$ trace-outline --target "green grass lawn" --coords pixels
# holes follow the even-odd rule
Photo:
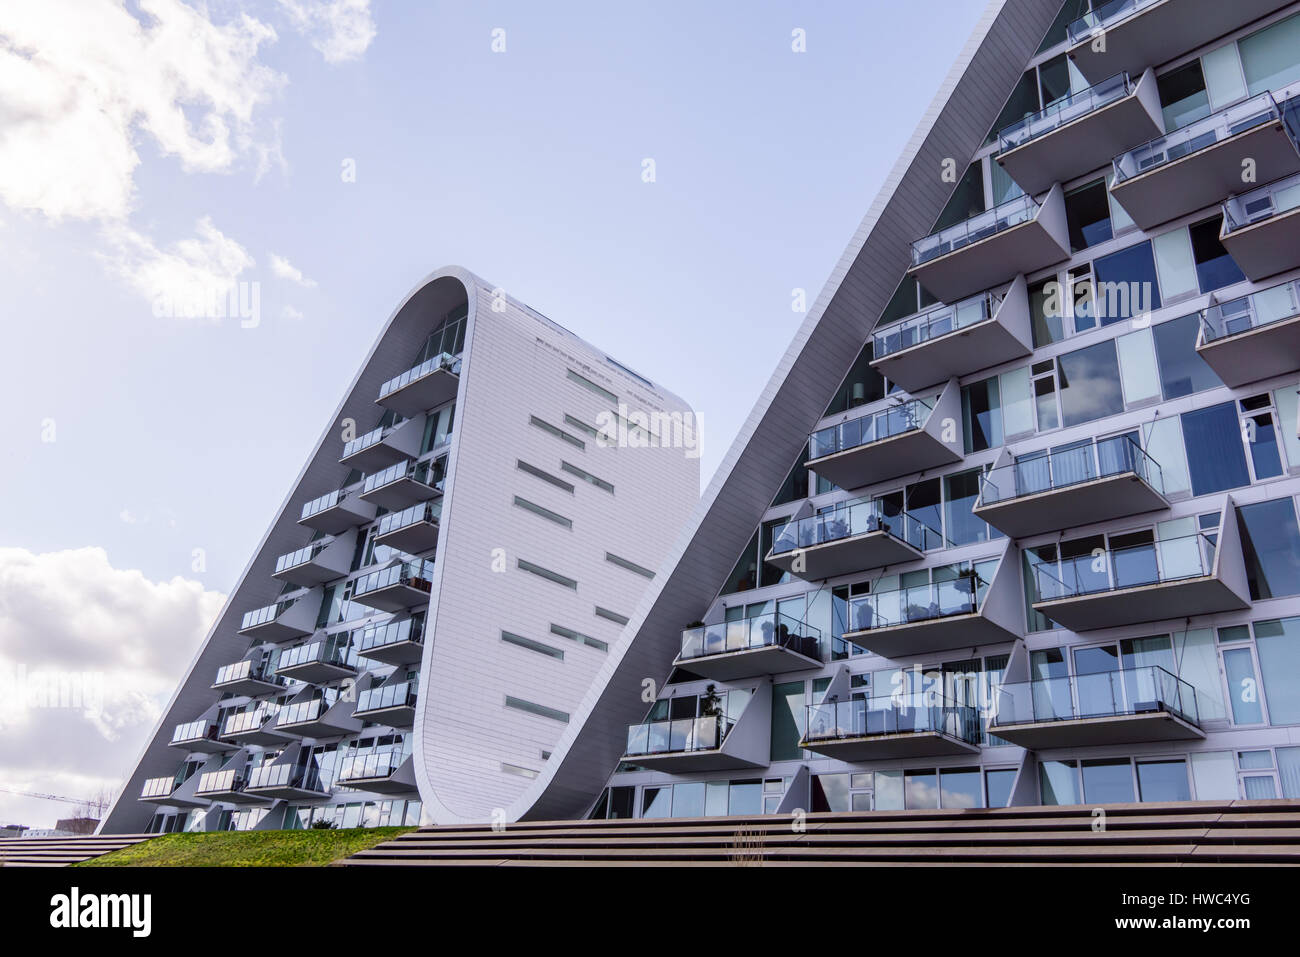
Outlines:
[[[168,834],[83,862],[80,866],[321,866],[393,838],[413,828],[386,827],[382,828],[326,830],[288,830]]]

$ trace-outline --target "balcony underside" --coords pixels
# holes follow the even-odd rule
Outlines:
[[[1004,500],[975,508],[972,513],[1014,540],[1058,529],[1078,527],[1168,508],[1168,501],[1135,473],[1129,472]]]
[[[399,705],[390,707],[377,708],[372,710],[353,712],[356,718],[368,722],[400,729],[411,729],[414,723],[415,709],[413,705]]]
[[[945,733],[933,731],[918,731],[834,739],[806,740],[801,743],[801,747],[832,758],[849,762],[858,762],[902,758],[978,754],[979,748]]]
[[[703,678],[718,681],[729,681],[765,675],[776,675],[822,667],[823,662],[778,645],[771,645],[758,648],[739,650],[676,660],[673,665]]]
[[[277,619],[240,629],[239,634],[245,636],[272,643],[277,643],[300,637],[305,637],[313,633],[313,628],[309,625],[303,625],[291,620],[283,620],[283,616]]]
[[[817,581],[889,565],[913,561],[923,557],[924,552],[882,530],[768,556],[766,561],[804,580]]]
[[[962,456],[923,429],[911,431],[808,461],[805,465],[844,490],[850,490],[960,461]]]
[[[1276,0],[1166,0],[1140,13],[1117,22],[1106,30],[1104,50],[1093,49],[1094,37],[1086,38],[1069,50],[1068,54],[1082,74],[1092,83],[1097,83],[1119,72],[1139,73],[1148,66],[1156,67],[1273,11],[1284,4]]]
[[[375,507],[354,496],[348,496],[340,504],[321,510],[306,518],[299,519],[299,524],[329,534],[338,534],[374,520],[376,513]]]
[[[922,286],[941,302],[950,303],[957,302],[993,285],[1007,281],[1019,274],[1030,274],[1069,258],[1069,254],[1044,226],[1041,211],[1038,218],[992,234],[985,238],[960,247],[912,268],[909,272]]]
[[[1068,182],[1093,170],[1108,166],[1114,157],[1162,134],[1163,129],[1134,92],[998,155],[997,161],[1016,183],[1032,196],[1046,191],[1056,182]]]
[[[391,445],[386,438],[339,459],[340,463],[352,468],[356,468],[365,473],[373,473],[406,460],[410,457],[407,452]]]
[[[283,734],[295,738],[327,739],[341,737],[359,730],[360,726],[357,721],[338,721],[327,716],[316,719],[288,724],[277,724],[277,730]]]
[[[871,366],[910,392],[982,369],[993,367],[1030,354],[1031,350],[1000,322],[996,316],[975,324],[917,344],[872,361]]]
[[[381,535],[377,535],[375,541],[377,545],[384,545],[411,555],[420,554],[432,548],[437,544],[439,524],[433,522],[421,521],[391,531]]]
[[[394,411],[405,418],[410,418],[451,401],[456,398],[459,380],[458,375],[446,369],[438,368],[423,376],[410,382],[386,396],[376,400],[381,407]]]
[[[1201,357],[1229,387],[1236,388],[1246,384],[1293,372],[1300,368],[1300,315],[1263,325],[1242,333],[1198,345],[1197,352]],[[1283,427],[1292,428],[1295,423],[1286,423]]]
[[[1019,637],[980,614],[973,613],[924,620],[845,633],[843,639],[888,659],[897,659],[956,649],[1010,642]]]
[[[410,477],[402,477],[360,494],[361,499],[392,511],[397,511],[437,497],[440,493],[438,489],[426,483]]]
[[[299,681],[310,683],[323,683],[355,675],[357,668],[328,662],[314,661],[277,668],[277,674]]]
[[[1251,280],[1258,281],[1300,266],[1300,207],[1240,228],[1221,237],[1221,242],[1234,261]]]
[[[673,773],[706,772],[747,769],[764,767],[765,764],[747,760],[719,749],[685,752],[675,752],[630,756],[626,756],[624,760],[635,765],[649,769]]]
[[[1013,744],[1032,750],[1167,741],[1195,740],[1205,738],[1205,733],[1194,725],[1167,711],[1153,710],[1140,714],[1112,715],[1008,725],[995,724],[989,732]],[[1151,702],[1153,709],[1159,706]]]
[[[1223,201],[1228,195],[1242,191],[1243,161],[1252,160],[1257,164],[1258,181],[1267,183],[1300,171],[1300,155],[1287,136],[1280,118],[1251,128],[1192,153],[1112,185],[1111,194],[1142,229],[1150,230],[1161,224]]]
[[[173,740],[168,745],[187,752],[215,754],[225,753],[236,750],[238,746],[226,740],[203,737],[187,740],[179,741]]]
[[[250,793],[243,790],[215,790],[211,791],[200,792],[195,795],[206,801],[243,805],[255,805],[271,803],[272,798]]]
[[[1076,597],[1061,598],[1033,603],[1034,609],[1072,631],[1080,632],[1134,623],[1170,620],[1243,609],[1250,605],[1219,579],[1207,576],[1172,582],[1138,586]]]
[[[270,694],[280,690],[284,686],[252,677],[245,677],[231,681],[210,685],[211,689],[234,695],[255,696]]]
[[[388,665],[411,664],[422,660],[423,652],[423,643],[419,641],[400,641],[380,646],[367,650],[358,652],[359,656]]]
[[[291,741],[292,736],[274,731],[273,722],[270,729],[266,727],[220,735],[224,740],[236,743],[241,746],[250,744],[264,746],[282,746]]]
[[[428,588],[422,589],[399,583],[372,590],[366,594],[352,597],[354,602],[379,610],[393,612],[407,609],[429,602],[430,592]]]
[[[266,799],[277,799],[299,801],[308,801],[326,799],[330,794],[316,790],[292,785],[274,785],[266,787],[248,788],[247,794]]]

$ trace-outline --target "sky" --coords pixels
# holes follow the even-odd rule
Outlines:
[[[689,401],[703,430],[702,476],[706,485],[804,317],[791,306],[797,289],[813,302],[984,9],[984,0],[725,0],[661,3],[345,0],[49,0],[0,6],[0,360],[0,442],[6,462],[0,493],[0,788],[91,798],[122,779],[391,311],[424,275],[445,264],[463,265]],[[47,826],[74,807],[0,792],[0,822]],[[82,694],[49,695],[54,678]]]

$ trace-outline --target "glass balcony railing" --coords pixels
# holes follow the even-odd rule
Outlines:
[[[1002,297],[986,292],[953,305],[938,305],[919,314],[888,326],[873,334],[873,358],[879,359],[991,319],[1001,305]]]
[[[938,400],[936,395],[934,398],[918,398],[814,432],[810,435],[810,459],[816,459],[897,436],[924,427]]]
[[[354,581],[353,597],[358,598],[382,589],[398,585],[402,585],[428,592],[431,588],[431,580],[433,573],[433,561],[418,561],[394,565],[360,577]]]
[[[713,750],[720,748],[735,724],[735,720],[721,715],[700,716],[702,717],[650,721],[628,727],[626,756],[631,757]]]
[[[393,512],[383,516],[379,521],[376,528],[376,536],[381,536],[422,522],[436,524],[439,517],[439,512],[432,503],[420,503],[397,512]]]
[[[999,152],[1005,152],[1052,132],[1090,113],[1132,94],[1136,86],[1125,72],[1084,89],[1070,94],[1050,104],[1044,109],[1013,124],[998,132]]]
[[[448,353],[442,353],[427,360],[382,384],[379,391],[379,400],[383,399],[414,381],[441,369],[456,374],[460,373],[461,359]]]
[[[1199,726],[1200,720],[1195,687],[1159,666],[1143,666],[1134,668],[1079,675],[1042,678],[1030,681],[1004,684],[997,689],[992,727],[1136,715],[1166,711]]]
[[[178,785],[175,776],[149,778],[143,784],[140,797],[144,799],[169,797]]]
[[[973,705],[960,704],[932,693],[917,692],[840,701],[807,706],[805,742],[821,742],[896,734],[928,732],[944,734],[970,744],[978,744],[981,726],[977,710]]]
[[[378,427],[345,443],[342,458],[347,458],[354,454],[379,443],[385,435],[384,427]]]
[[[1040,208],[1028,195],[1023,195],[931,235],[911,243],[911,260],[914,268],[939,257],[984,240],[1011,228],[1035,220]]]
[[[274,621],[294,604],[294,600],[280,602],[250,611],[244,614],[241,621],[241,630],[247,629]]]
[[[1093,549],[1084,554],[1034,566],[1034,577],[1039,601],[1088,596],[1123,589],[1167,583],[1210,576],[1214,569],[1215,543],[1204,533],[1125,546]]]
[[[314,721],[320,718],[325,712],[329,706],[323,698],[313,698],[307,700],[291,703],[283,706],[279,712],[277,726],[282,727]]]
[[[310,562],[330,544],[330,540],[315,542],[289,553],[280,556],[276,562],[275,573],[279,573],[287,569],[293,568]]]
[[[357,645],[359,654],[364,655],[368,652],[407,642],[422,642],[422,630],[414,619],[403,619],[403,620],[365,628],[353,633],[353,639]]]
[[[214,684],[218,686],[244,680],[252,680],[275,684],[284,684],[283,679],[269,672],[260,660],[255,662],[251,659],[246,659],[223,666],[218,669]]]
[[[350,645],[347,641],[340,641],[335,638],[329,638],[286,649],[281,653],[276,668],[277,672],[308,664],[323,664],[341,667],[350,667],[349,657]]]
[[[392,751],[382,751],[346,755],[341,762],[337,780],[342,783],[352,780],[387,778],[397,771],[406,758],[403,753]]]
[[[219,728],[216,722],[210,719],[201,719],[176,725],[172,738],[172,743],[179,743],[202,740],[209,740],[214,741],[218,739]]]
[[[247,789],[284,788],[293,788],[320,793],[324,793],[328,790],[322,785],[316,769],[290,764],[268,764],[252,769],[249,775]]]
[[[986,506],[1028,496],[1067,488],[1099,479],[1134,473],[1157,491],[1164,495],[1163,475],[1160,466],[1128,435],[1098,440],[1089,439],[1072,446],[1023,455],[1015,462],[992,469],[982,479],[979,505]]]
[[[1300,208],[1300,173],[1238,195],[1230,196],[1223,205],[1225,235]]]
[[[415,707],[418,694],[418,682],[406,681],[394,684],[379,686],[364,690],[358,694],[356,713],[381,710],[399,707]]]
[[[1283,118],[1283,112],[1270,93],[1265,92],[1212,115],[1196,121],[1116,157],[1113,162],[1114,172],[1113,184],[1117,185],[1210,147],[1233,136]],[[1295,118],[1295,107],[1288,105],[1284,122],[1287,134],[1295,144],[1300,144],[1300,135]]]
[[[336,507],[348,497],[350,493],[346,490],[338,489],[327,493],[304,504],[300,518],[304,520],[320,512]]]
[[[1204,343],[1208,343],[1240,334],[1300,315],[1300,280],[1295,280],[1258,291],[1248,296],[1216,304],[1201,313],[1201,322]]]
[[[246,785],[246,780],[240,769],[231,768],[203,773],[199,778],[196,788],[196,794],[215,793],[227,793],[242,792]]]
[[[788,615],[776,613],[769,613],[742,619],[688,629],[683,632],[679,660],[687,660],[721,654],[779,646],[816,660],[822,660],[820,648],[821,630],[805,624]]]
[[[1070,23],[1067,28],[1070,45],[1077,44],[1090,36],[1096,31],[1110,29],[1120,22],[1163,0],[1109,0],[1109,2],[1096,3],[1090,12]]]
[[[403,479],[409,479],[428,485],[429,467],[429,462],[416,463],[410,460],[398,463],[366,477],[363,484],[362,494],[367,493],[384,486]],[[430,487],[440,488],[441,483]]]
[[[801,549],[827,544],[868,533],[883,532],[922,551],[943,546],[942,534],[905,511],[893,512],[886,509],[881,500],[862,499],[844,503],[827,512],[790,521],[775,532],[771,553],[778,555]]]
[[[227,716],[222,727],[221,736],[228,736],[260,730],[275,716],[277,710],[275,706],[268,705],[248,711],[235,712]]]
[[[950,580],[878,592],[852,599],[849,604],[848,632],[860,632],[962,615],[978,613],[989,584],[976,574],[966,574]]]

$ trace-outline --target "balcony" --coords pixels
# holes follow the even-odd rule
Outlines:
[[[398,512],[393,512],[383,516],[377,525],[375,543],[412,555],[424,552],[435,547],[437,543],[440,513],[433,502],[415,505]]]
[[[942,542],[941,535],[905,511],[887,515],[880,500],[864,499],[841,504],[826,512],[790,521],[776,532],[771,550],[764,560],[806,581],[816,581],[920,559],[927,547],[938,547]]]
[[[732,681],[742,678],[781,674],[822,667],[823,662],[820,648],[821,632],[787,615],[769,613],[742,619],[688,629],[683,632],[681,649],[673,665],[700,677],[720,681]]]
[[[315,629],[317,610],[315,603],[304,598],[279,602],[247,612],[242,617],[239,634],[265,641],[277,642],[310,635]]]
[[[1136,223],[1145,230],[1220,202],[1241,189],[1244,163],[1253,162],[1259,180],[1271,181],[1300,172],[1300,152],[1295,100],[1282,110],[1270,94],[1266,92],[1114,157],[1111,193]]]
[[[178,781],[176,774],[148,779],[144,782],[138,800],[149,803],[179,807],[201,806],[203,802],[194,800],[191,780]]]
[[[980,722],[976,709],[932,694],[908,693],[900,695],[855,699],[808,706],[804,738],[800,746],[826,756],[849,762],[975,754],[979,751]]]
[[[1027,194],[912,243],[910,274],[928,291],[943,302],[956,302],[991,286],[1009,282],[1018,275],[1029,274],[1070,258],[1070,247],[1063,192],[1058,185],[1053,186],[1040,207]]]
[[[289,736],[275,732],[277,706],[263,705],[253,710],[233,712],[227,715],[222,726],[221,736],[231,741],[244,745],[276,746],[285,744]]]
[[[378,427],[345,443],[340,463],[367,473],[381,470],[395,464],[414,458],[418,455],[422,437],[421,429],[414,427],[419,424],[418,420],[409,419],[391,427]]]
[[[219,668],[212,689],[237,695],[257,696],[273,693],[284,686],[284,681],[270,672],[260,659],[245,659]]]
[[[1223,223],[1220,240],[1233,260],[1251,281],[1259,281],[1300,265],[1300,175],[1295,175],[1236,196],[1229,196],[1223,207]]]
[[[429,602],[433,565],[433,561],[419,561],[394,565],[360,577],[354,581],[351,600],[363,605],[383,611],[400,611]]]
[[[1115,155],[1160,135],[1164,129],[1161,106],[1153,70],[1148,68],[1135,83],[1127,73],[1120,73],[1062,99],[999,132],[999,149],[995,159],[1028,195],[1040,195],[1057,182],[1064,183],[1109,164]]]
[[[335,738],[360,730],[362,722],[352,719],[353,703],[340,696],[332,705],[321,697],[308,698],[284,705],[278,712],[275,729],[283,737],[322,739]]]
[[[1233,300],[1213,303],[1202,315],[1197,352],[1227,386],[1235,388],[1300,369],[1300,281],[1291,281]]]
[[[329,797],[329,790],[321,782],[315,766],[301,766],[291,763],[265,764],[250,771],[246,789],[248,793],[262,798],[300,801]]]
[[[421,660],[423,653],[423,621],[418,617],[366,627],[353,633],[353,638],[358,650],[358,655],[388,665],[412,664]]]
[[[1168,508],[1161,469],[1129,436],[1119,436],[1101,440],[1088,439],[1068,446],[1021,455],[1009,464],[996,464],[982,479],[981,491],[972,513],[1014,540],[1059,529],[1083,526]]]
[[[376,514],[375,506],[362,500],[356,495],[343,490],[334,490],[303,505],[299,524],[327,534],[338,534],[372,521]]]
[[[390,510],[402,509],[442,495],[442,482],[430,484],[428,480],[432,463],[426,461],[419,463],[407,459],[366,477],[360,495],[361,499]]]
[[[851,599],[844,640],[886,658],[897,659],[1014,641],[1020,634],[1020,585],[1013,550],[1008,549],[987,580],[974,570],[951,579],[873,593]]]
[[[359,693],[356,707],[355,716],[368,722],[400,729],[409,729],[413,727],[418,693],[418,681],[404,681],[398,683],[375,686]]]
[[[1107,2],[1094,2],[1090,12],[1068,25],[1069,55],[1080,72],[1091,82],[1097,82],[1119,71],[1137,72],[1148,66],[1155,67],[1243,26],[1283,5],[1276,0],[1111,0]],[[1104,46],[1099,39],[1104,34]]]
[[[305,644],[284,649],[281,653],[276,668],[277,675],[308,683],[323,683],[355,675],[357,670],[355,665],[348,662],[349,642],[334,636]]]
[[[417,789],[415,783],[412,757],[398,752],[380,751],[376,752],[361,752],[347,755],[342,760],[336,780],[336,784],[363,791],[384,794],[414,793]]]
[[[1080,556],[1034,566],[1033,573],[1037,597],[1032,607],[1071,631],[1080,632],[1136,623],[1184,619],[1196,616],[1248,608],[1245,571],[1233,509],[1228,511],[1228,523],[1221,529],[1218,543],[1201,534],[1124,547],[1112,547]]]
[[[353,533],[339,537],[317,541],[279,557],[272,578],[304,587],[312,587],[346,575],[349,570],[357,536]]]
[[[910,392],[1031,354],[1032,336],[1026,283],[1022,275],[1016,279],[1004,296],[984,293],[953,305],[941,305],[873,332],[872,367]]]
[[[222,753],[234,750],[235,746],[219,738],[220,728],[219,724],[215,719],[203,718],[193,721],[184,723],[176,726],[169,745],[190,752],[213,753]]]
[[[1194,687],[1157,665],[1132,669],[1043,679],[1004,685],[998,688],[990,731],[1002,739],[1030,750],[1202,739],[1205,735],[1201,728]]]
[[[842,489],[854,489],[960,461],[963,447],[961,432],[960,390],[955,380],[950,380],[939,395],[914,399],[816,431],[810,437],[810,458],[805,465]]]
[[[408,418],[438,407],[454,399],[457,393],[461,363],[460,357],[444,353],[427,360],[381,385],[376,403]]]
[[[765,765],[725,747],[737,723],[735,719],[722,715],[698,717],[645,722],[628,728],[626,753],[623,760],[645,768],[670,772],[715,771],[760,767]]]
[[[257,804],[266,803],[270,798],[246,793],[247,780],[241,768],[229,768],[200,774],[195,795],[211,801],[239,804]]]

